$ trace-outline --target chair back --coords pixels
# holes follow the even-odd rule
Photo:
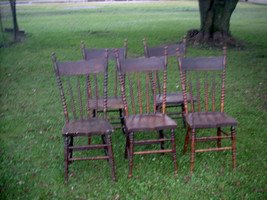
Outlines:
[[[145,54],[145,55],[147,58],[155,56],[156,57],[160,57],[165,55],[164,52],[165,51],[164,49],[166,45],[158,46],[149,46],[148,47],[147,42],[145,38],[143,39],[143,43]],[[180,44],[176,44],[168,45],[168,56],[176,56],[176,49],[179,48],[180,52],[180,57],[182,54],[185,58],[186,56],[186,36],[183,37],[183,42]],[[156,84],[156,92],[157,94],[161,94],[162,88],[161,90],[161,85],[158,77],[157,81],[158,80]],[[158,72],[156,72],[157,77],[158,76]]]
[[[160,77],[158,72],[161,71],[162,76],[163,87],[162,91],[163,95],[163,102],[162,111],[165,115],[166,97],[166,92],[167,70],[167,46],[165,49],[165,57],[136,58],[120,59],[118,51],[116,51],[116,62],[119,73],[122,97],[126,116],[133,114],[156,113],[156,84]],[[151,101],[151,95],[154,98]],[[128,82],[128,84],[125,83]]]
[[[84,60],[101,59],[105,59],[105,50],[107,49],[87,49],[86,50],[85,45],[83,40],[81,43],[83,55]],[[117,69],[115,66],[114,69],[108,69],[112,71],[107,73],[110,74],[108,75],[112,74],[111,77],[114,78],[114,82],[111,84],[114,84],[114,96],[117,97],[117,92],[118,74]],[[123,48],[119,48],[118,51],[121,56],[122,59],[126,59],[127,55],[127,39],[125,39],[124,42],[124,46]],[[115,60],[114,48],[110,49],[108,49],[108,60]],[[91,90],[91,88],[88,89]]]
[[[74,62],[70,61],[64,62],[57,62],[55,55],[55,53],[52,53],[52,58],[54,65],[55,72],[63,106],[66,121],[69,121],[71,119],[77,120],[78,119],[87,119],[92,117],[92,112],[89,105],[93,103],[94,105],[95,114],[94,117],[98,118],[98,99],[103,95],[104,100],[103,107],[104,119],[106,119],[107,101],[107,83],[108,75],[107,77],[108,63],[108,50],[105,50],[105,59],[97,59],[86,61],[87,60],[82,60]],[[94,80],[93,84],[90,80]],[[92,86],[93,90],[89,90]],[[70,98],[66,98],[67,95]],[[102,89],[103,93],[101,91]]]
[[[143,44],[146,58],[147,57],[153,57],[151,56],[159,57],[164,56],[164,47],[167,45],[157,46],[149,46],[148,47],[147,42],[145,38],[143,40]],[[168,45],[168,56],[176,56],[176,49],[179,48],[180,50],[180,55],[184,55],[182,56],[186,57],[186,36],[184,36],[182,41],[183,41],[182,43],[178,44],[174,44]]]
[[[185,113],[187,114],[190,112],[206,112],[210,111],[214,112],[219,109],[222,113],[224,108],[225,92],[225,79],[226,57],[226,46],[223,49],[223,56],[209,57],[187,58],[182,58],[179,53],[179,49],[177,49],[177,55],[178,63],[180,70],[180,77],[182,84],[183,95],[184,99]],[[188,101],[186,93],[190,94],[191,111],[188,106]],[[196,109],[193,100],[193,96],[197,98],[196,104],[198,105]]]

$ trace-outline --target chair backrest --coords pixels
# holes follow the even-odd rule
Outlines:
[[[159,46],[155,46],[149,47],[145,38],[143,39],[143,43],[145,54],[145,56],[148,58],[153,56],[158,57],[164,56],[165,55],[164,52],[165,51],[164,49],[166,45]],[[168,56],[176,56],[176,49],[179,48],[180,54],[180,55],[184,55],[182,56],[186,57],[186,34],[183,38],[183,43],[179,44],[176,44],[168,45]],[[157,94],[161,94],[162,88],[161,90],[161,85],[159,81],[159,79],[156,80],[158,80],[156,86]],[[158,77],[158,73],[156,73],[157,75]]]
[[[225,80],[226,58],[226,46],[223,49],[223,56],[209,57],[187,58],[181,58],[179,54],[179,49],[177,52],[178,63],[180,70],[180,77],[182,84],[183,95],[184,99],[185,113],[187,114],[190,112],[202,112],[215,111],[220,109],[222,113],[224,109],[225,91]],[[191,103],[191,111],[189,111],[187,97],[186,93],[190,95]],[[197,110],[195,107],[193,100],[193,96],[197,97]],[[221,102],[217,105],[216,102]]]
[[[52,53],[52,58],[54,65],[55,72],[63,106],[65,117],[68,122],[71,118],[75,119],[84,119],[92,117],[92,112],[89,105],[93,103],[94,104],[95,116],[97,119],[98,115],[98,101],[99,97],[103,95],[104,100],[103,107],[104,118],[106,119],[107,101],[107,83],[108,75],[107,77],[108,63],[108,50],[106,50],[104,59],[97,59],[88,61],[82,60],[74,62],[69,61],[65,62],[57,62],[56,60],[55,53]],[[91,84],[90,79],[94,80],[93,90],[89,91],[90,85]],[[66,92],[71,97],[66,99]],[[76,108],[80,109],[79,110],[79,117]],[[103,93],[98,92],[103,88]],[[67,109],[72,107],[72,112]],[[98,83],[102,81],[103,85]],[[87,112],[87,116],[83,115]],[[85,107],[82,105],[86,105]]]
[[[163,102],[162,111],[165,115],[166,99],[166,91],[167,69],[167,46],[165,49],[165,57],[156,57],[144,58],[146,57],[136,58],[120,59],[118,51],[116,51],[116,62],[119,73],[122,97],[126,116],[130,114],[156,113],[156,83],[159,78],[156,72],[162,71],[163,91]],[[129,84],[125,85],[126,79]],[[151,95],[154,98],[151,101]],[[139,111],[137,107],[136,105],[138,103]],[[128,105],[131,101],[131,106]],[[151,103],[149,102],[154,101]]]
[[[149,46],[148,47],[147,42],[145,38],[143,40],[143,44],[146,58],[147,57],[151,57],[153,56],[157,57],[164,56],[164,47],[167,45],[157,46]],[[186,57],[186,36],[183,37],[183,42],[180,44],[174,44],[168,45],[168,56],[176,56],[176,49],[179,48],[180,50],[180,55],[184,55],[182,56]]]
[[[105,50],[107,49],[87,49],[86,50],[85,45],[83,40],[81,43],[83,55],[84,60],[99,59],[105,59]],[[124,42],[124,46],[123,48],[119,48],[118,51],[121,56],[121,59],[126,59],[127,55],[127,39],[125,39]],[[117,96],[117,85],[118,79],[117,81],[118,74],[116,66],[113,74],[113,69],[112,72],[112,77],[114,77],[114,94],[116,98]],[[115,60],[114,48],[110,49],[108,49],[108,60]],[[110,74],[109,71],[108,74]],[[91,88],[88,89],[91,90]]]

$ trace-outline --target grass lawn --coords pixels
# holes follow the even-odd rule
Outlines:
[[[190,150],[184,156],[182,152],[185,135],[182,126],[182,122],[178,121],[179,127],[176,131],[177,161],[179,173],[175,176],[171,156],[152,155],[136,156],[134,160],[133,178],[128,179],[128,160],[123,160],[125,138],[120,130],[116,130],[112,138],[116,171],[118,182],[112,182],[110,165],[104,161],[91,161],[75,162],[70,165],[69,185],[64,185],[64,143],[60,132],[64,122],[62,107],[50,53],[55,51],[58,61],[77,60],[83,59],[80,44],[83,39],[87,48],[105,48],[122,47],[124,38],[128,38],[128,57],[144,56],[142,40],[145,36],[149,46],[175,43],[181,40],[186,31],[193,28],[199,28],[198,1],[163,1],[165,2],[115,3],[35,4],[17,6],[18,26],[26,31],[26,38],[24,42],[0,50],[0,183],[0,199],[194,199],[267,199],[267,164],[266,160],[267,104],[267,25],[267,6],[239,3],[233,14],[231,22],[231,31],[234,37],[245,40],[246,48],[227,49],[226,95],[225,111],[240,123],[236,128],[237,162],[237,171],[232,171],[231,151],[196,154],[194,174],[190,176]],[[178,76],[176,58],[170,58],[168,68],[168,91],[180,91],[180,80]],[[221,55],[221,49],[205,49],[189,46],[187,56],[202,56]],[[110,67],[115,64],[111,62]]]

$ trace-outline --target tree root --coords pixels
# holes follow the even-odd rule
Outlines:
[[[237,39],[231,36],[232,35],[228,33],[216,32],[211,34],[210,32],[205,32],[199,31],[195,29],[191,29],[193,30],[189,30],[187,33],[188,42],[196,46],[205,45],[207,45],[213,47],[221,47],[226,46],[232,48],[237,48],[235,47],[242,48],[246,45],[245,44],[244,41]]]

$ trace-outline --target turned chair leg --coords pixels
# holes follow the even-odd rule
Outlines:
[[[114,160],[112,146],[111,137],[112,136],[108,135],[107,136],[108,151],[109,161],[111,165],[113,178],[113,181],[117,181],[115,174]]]
[[[179,173],[178,172],[177,167],[177,160],[176,153],[175,138],[174,129],[171,129],[171,133],[172,143],[172,155],[174,163],[175,174]]]
[[[191,146],[191,165],[190,172],[193,173],[194,160],[195,154],[195,140],[196,134],[195,136],[196,132],[195,128],[193,128],[192,131]]]
[[[129,152],[130,150],[129,155],[129,171],[128,178],[131,178],[132,176],[132,171],[133,159],[134,143],[134,134],[132,131],[130,134],[129,132],[130,143],[130,147]]]
[[[221,148],[221,140],[222,139],[218,138],[217,143],[218,148]],[[221,129],[220,126],[217,130],[217,136],[221,136]]]
[[[188,128],[185,139],[184,147],[183,154],[185,154],[188,146],[189,138],[189,133],[191,129],[189,126]]]
[[[125,149],[124,158],[127,159],[129,154],[129,149],[130,143],[129,134],[130,133],[126,132],[126,142]]]
[[[65,166],[65,184],[69,183],[68,182],[68,171],[69,157],[69,149],[68,144],[69,146],[69,139],[67,135],[65,138],[65,160],[64,158]]]
[[[160,130],[159,132],[158,130],[159,138],[160,139],[164,138],[163,134],[163,130]],[[161,143],[160,147],[161,145],[161,149],[165,149],[165,147],[164,142],[159,142]],[[161,154],[164,155],[164,153]]]
[[[182,113],[182,117],[184,128],[185,130],[186,128],[186,123],[184,114],[185,112],[184,104],[181,104]]]
[[[233,165],[233,170],[237,169],[236,168],[236,151],[235,136],[235,127],[231,127],[231,132],[232,146],[232,151]]]

